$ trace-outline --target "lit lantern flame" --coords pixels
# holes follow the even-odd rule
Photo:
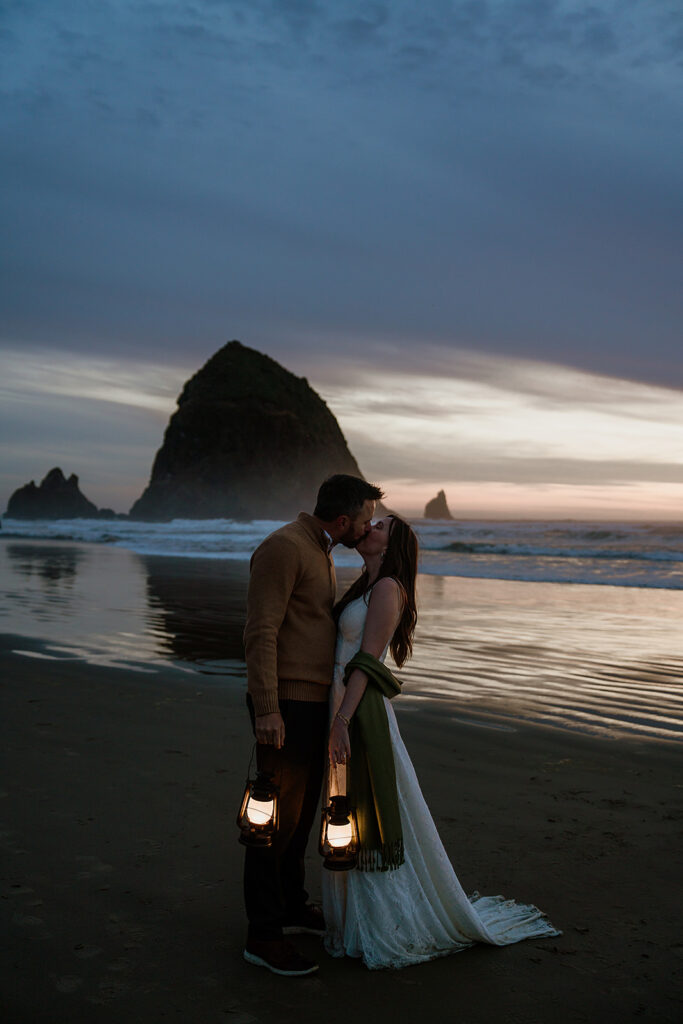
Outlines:
[[[323,808],[320,843],[319,849],[324,859],[324,866],[330,870],[339,871],[351,870],[357,864],[358,836],[355,817],[346,795],[338,794],[330,797],[330,805]]]
[[[327,840],[330,846],[336,849],[347,847],[351,842],[353,838],[353,829],[350,821],[344,824],[338,825],[329,823],[327,829]]]
[[[249,823],[253,825],[264,825],[271,821],[274,815],[274,802],[272,799],[267,801],[258,800],[251,796],[247,804],[246,812]]]
[[[255,780],[247,779],[244,793],[237,819],[237,824],[240,831],[240,843],[247,846],[267,847],[272,845],[278,828],[278,788],[274,784],[272,775],[259,771]]]

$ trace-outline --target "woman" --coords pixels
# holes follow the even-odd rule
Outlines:
[[[361,850],[358,868],[344,872],[323,871],[323,905],[326,924],[325,947],[330,955],[360,957],[368,968],[405,967],[467,948],[476,942],[505,945],[528,938],[560,935],[537,908],[496,897],[466,896],[452,868],[423,797],[410,759],[401,738],[392,705],[386,697],[377,698],[384,703],[393,762],[388,767],[400,818],[398,839],[391,833],[391,844],[383,844],[359,826]],[[394,514],[376,522],[357,547],[365,563],[361,576],[339,602],[336,665],[331,697],[330,760],[330,793],[345,791],[347,761],[353,790],[354,768],[358,774],[367,754],[358,738],[359,707],[368,687],[368,674],[358,669],[344,670],[358,650],[382,663],[389,648],[399,668],[411,654],[416,617],[415,582],[417,571],[417,538],[408,524]],[[374,849],[364,849],[364,841]]]

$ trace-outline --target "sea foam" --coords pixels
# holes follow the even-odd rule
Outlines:
[[[644,523],[564,521],[414,520],[421,547],[420,571],[428,574],[531,581],[683,589],[683,527],[673,523]],[[166,523],[151,523],[128,520],[6,520],[1,534],[6,540],[31,539],[117,545],[145,555],[248,560],[258,543],[283,523],[269,520],[238,521],[226,519],[204,520],[177,519]],[[334,550],[335,563],[341,567],[361,566],[358,553],[339,545]]]

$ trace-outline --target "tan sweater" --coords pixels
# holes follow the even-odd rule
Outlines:
[[[257,716],[279,711],[279,698],[320,702],[327,701],[333,674],[336,632],[332,609],[336,593],[336,580],[333,562],[328,552],[328,538],[313,516],[300,512],[297,520],[284,526],[267,537],[253,554],[247,602],[247,615],[244,637],[249,691]]]

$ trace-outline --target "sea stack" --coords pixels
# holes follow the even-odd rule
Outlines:
[[[362,476],[333,414],[304,378],[299,378],[272,359],[233,340],[224,346],[185,384],[167,428],[162,446],[156,455],[148,487],[131,508],[130,518],[148,520],[225,518],[248,519],[284,519],[294,517],[300,510],[312,511],[319,483],[334,472]]]
[[[72,474],[67,480],[59,467],[54,467],[43,479],[39,487],[32,481],[14,492],[8,502],[6,516],[10,518],[23,519],[49,519],[98,518],[98,508],[80,492],[78,476]]]
[[[447,520],[452,520],[453,518],[449,510],[444,490],[440,490],[435,498],[431,499],[425,507],[424,518],[430,519]]]

